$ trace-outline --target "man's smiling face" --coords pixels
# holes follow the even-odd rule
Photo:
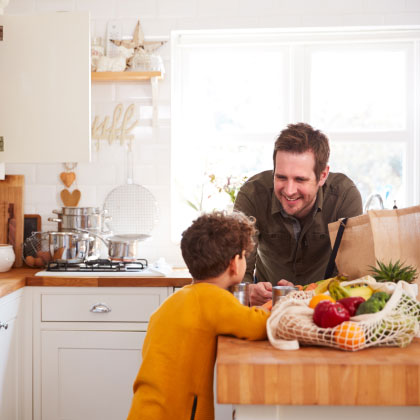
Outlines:
[[[329,170],[328,166],[321,172],[320,179],[317,180],[314,172],[315,162],[315,157],[313,151],[307,151],[303,153],[294,153],[282,151],[277,151],[276,155],[274,175],[274,191],[276,196],[286,213],[299,219],[304,218],[311,210],[316,200],[318,190],[325,182],[327,178]]]

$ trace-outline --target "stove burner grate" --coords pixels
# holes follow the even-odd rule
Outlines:
[[[147,268],[148,264],[147,259],[139,259],[132,261],[113,261],[106,259],[97,259],[99,260],[86,261],[82,263],[56,262],[49,262],[46,271],[61,272],[138,272]]]

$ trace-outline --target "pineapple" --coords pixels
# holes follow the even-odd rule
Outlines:
[[[418,275],[416,267],[405,265],[398,260],[393,264],[391,260],[388,265],[384,263],[377,260],[377,264],[379,268],[370,266],[374,278],[379,282],[398,282],[399,280],[403,280],[411,284],[417,277]]]

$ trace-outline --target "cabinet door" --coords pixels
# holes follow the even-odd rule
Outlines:
[[[42,375],[41,388],[42,420],[88,420],[97,419],[106,420],[125,419],[128,414],[133,394],[132,387],[141,362],[141,350],[146,332],[90,331],[42,331],[41,335],[42,345]]]
[[[14,16],[4,15],[0,17],[0,162],[88,162],[90,158],[90,20],[88,12],[61,12],[28,16],[24,15]]]
[[[3,304],[0,299],[0,323],[8,328],[6,330],[3,326],[0,330],[0,419],[15,420],[21,419],[20,399],[21,383],[21,358],[18,322],[18,314],[20,299],[16,299]]]

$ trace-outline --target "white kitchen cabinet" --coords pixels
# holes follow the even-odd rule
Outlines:
[[[8,295],[0,299],[0,419],[9,420],[19,420],[31,418],[31,397],[25,400],[24,384],[25,378],[30,380],[30,371],[29,378],[25,377],[24,366],[24,358],[23,315],[23,290],[19,290]]]
[[[150,316],[174,289],[166,287],[109,288],[42,288],[32,287],[30,291],[33,295],[34,361],[34,420],[89,420],[93,419],[110,420],[126,418],[131,404],[133,383],[141,363],[141,350]]]
[[[0,162],[89,162],[91,153],[90,140],[91,131],[90,92],[90,17],[88,12],[59,12],[34,15],[0,15],[0,90],[1,94],[0,109]]]

